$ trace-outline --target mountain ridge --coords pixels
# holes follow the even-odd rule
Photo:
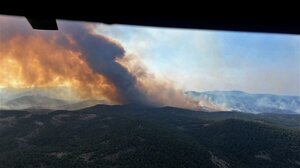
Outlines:
[[[226,112],[214,113],[189,110],[172,107],[154,107],[127,105],[98,105],[75,111],[59,110],[48,113],[38,114],[22,111],[0,111],[0,168],[13,167],[21,167],[28,168],[35,167],[62,168],[75,167],[79,168],[84,167],[153,167],[220,167],[217,165],[224,165],[228,168],[233,167],[245,168],[258,167],[270,167],[274,168],[291,167],[296,167],[300,157],[300,115],[294,114],[255,114],[235,112]]]
[[[300,113],[300,97],[296,96],[287,96],[268,94],[253,94],[241,91],[208,91],[204,92],[190,91],[186,91],[184,95],[193,100],[198,102],[200,107],[202,106],[204,107],[208,106],[208,107],[216,110],[219,109],[225,109],[228,111],[236,111],[252,113]]]

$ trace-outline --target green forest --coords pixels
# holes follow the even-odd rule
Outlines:
[[[288,167],[293,168],[300,167],[300,115],[286,114],[252,114],[237,112],[201,112],[169,107],[160,108],[135,105],[112,106],[106,105],[98,105],[93,107],[75,111],[32,112],[22,111],[0,111],[0,168],[79,168],[109,167],[118,168],[128,167],[133,168],[149,167],[157,168],[172,167],[237,168],[279,168]]]

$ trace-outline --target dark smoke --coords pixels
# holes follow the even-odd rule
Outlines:
[[[121,97],[123,103],[148,104],[147,96],[140,91],[136,86],[137,82],[136,77],[129,73],[127,69],[115,61],[125,56],[125,51],[123,47],[110,39],[100,35],[95,34],[91,31],[91,27],[78,23],[63,22],[59,25],[61,30],[70,35],[72,39],[76,42],[78,48],[85,58],[90,67],[95,71],[105,76],[108,80],[114,84],[117,89],[117,91]],[[66,43],[59,40],[59,43]]]
[[[26,72],[22,72],[22,76],[26,84],[47,86],[47,82],[53,82],[54,77],[59,77],[63,80],[74,80],[75,84],[73,83],[77,92],[84,98],[88,97],[93,98],[98,98],[102,96],[110,100],[114,103],[122,103],[139,104],[154,105],[158,106],[163,105],[168,105],[192,109],[198,105],[184,98],[183,91],[177,89],[173,86],[173,82],[158,78],[147,70],[146,66],[142,64],[138,57],[128,55],[120,44],[107,37],[93,33],[94,25],[81,22],[76,22],[58,21],[59,31],[45,31],[33,30],[25,18],[13,17],[8,18],[0,16],[0,41],[7,45],[7,48],[3,47],[3,53],[7,53],[14,51],[11,57],[18,62],[22,62]],[[39,65],[43,66],[43,73],[37,72],[34,66],[30,68],[30,64],[33,59],[38,59],[38,63],[33,65]],[[94,93],[95,90],[100,92]],[[13,48],[16,47],[16,52]],[[21,51],[18,47],[22,48]]]

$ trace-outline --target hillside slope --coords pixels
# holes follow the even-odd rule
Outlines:
[[[214,113],[198,112],[170,107],[158,108],[133,105],[117,106],[100,105],[76,111],[57,111],[46,114],[34,114],[23,111],[0,111],[0,167],[53,167],[57,168],[62,167],[165,167],[208,167],[223,168],[236,167],[240,168],[261,167],[299,167],[300,149],[300,132],[297,124],[285,125],[278,121],[282,118],[286,121],[300,120],[298,115],[283,115],[285,117],[256,115],[243,113]],[[270,118],[277,118],[271,121]]]

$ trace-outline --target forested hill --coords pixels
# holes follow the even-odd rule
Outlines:
[[[278,168],[287,167],[300,167],[300,115],[288,114],[253,114],[234,112],[198,112],[170,107],[157,108],[134,105],[115,106],[99,105],[76,111],[56,111],[42,114],[23,111],[0,111],[0,167],[6,168],[15,167],[29,168],[34,167],[72,168],[89,167],[202,167],[228,168],[235,167],[239,168],[266,167]]]

